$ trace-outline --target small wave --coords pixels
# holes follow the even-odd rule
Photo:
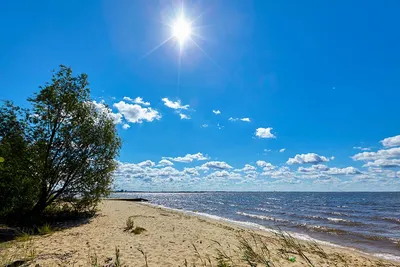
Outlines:
[[[312,231],[328,233],[337,235],[341,235],[348,234],[349,232],[342,230],[325,226],[315,225],[305,224],[303,224],[301,225]]]
[[[354,236],[368,240],[374,241],[381,240],[389,240],[391,239],[383,236],[381,236],[373,235],[369,234],[350,231],[343,230],[326,226],[314,225],[304,223],[299,225],[312,231],[325,233],[333,235],[339,235]]]
[[[259,207],[255,208],[256,210],[268,212],[274,212],[272,210],[264,208],[257,208]]]
[[[217,209],[209,207],[206,207],[203,209],[211,211],[215,211]]]
[[[344,219],[338,218],[334,218],[328,217],[327,220],[337,222],[351,222],[349,221]]]
[[[375,216],[371,218],[378,220],[380,220],[389,221],[393,223],[400,224],[400,220],[399,218],[385,217],[384,217]]]
[[[283,219],[277,218],[266,216],[259,215],[246,213],[244,212],[236,212],[236,214],[237,214],[248,217],[253,218],[257,218],[257,219],[273,221],[282,222],[287,222],[287,220]]]
[[[400,245],[400,238],[389,238],[389,240],[390,240],[394,243]]]
[[[388,259],[386,260],[400,261],[400,256],[393,255],[391,254],[382,253],[378,253],[376,254],[372,254],[375,256],[381,258]]]
[[[339,224],[344,224],[350,226],[361,226],[365,225],[364,223],[350,220],[348,220],[340,218],[328,217],[324,217],[313,215],[305,215],[303,216],[299,216],[301,217],[315,220],[330,221]]]
[[[332,212],[328,212],[328,214],[336,215],[339,216],[348,216],[350,215],[345,213],[339,212],[334,211]]]
[[[229,206],[234,207],[238,206],[234,204],[229,204]]]

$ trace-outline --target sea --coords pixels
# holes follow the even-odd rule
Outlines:
[[[307,240],[315,240],[322,243],[329,243],[333,245],[356,249],[383,258],[400,261],[400,192],[156,192],[124,192],[122,193],[113,193],[110,198],[143,198],[148,199],[150,204],[183,211],[199,216],[204,216],[239,224],[252,228],[268,231],[280,229],[289,232],[295,237]]]

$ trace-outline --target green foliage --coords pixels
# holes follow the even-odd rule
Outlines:
[[[4,160],[0,165],[0,216],[8,214],[12,212],[21,213],[30,209],[34,205],[37,196],[35,192],[38,186],[32,178],[33,170],[29,167],[32,165],[30,159],[32,154],[32,150],[28,145],[26,141],[27,138],[25,130],[27,126],[26,119],[26,111],[14,106],[11,102],[7,101],[0,107],[0,155]]]
[[[39,235],[44,235],[49,234],[54,232],[54,231],[49,224],[44,224],[44,225],[37,228],[37,231]]]
[[[59,71],[54,73],[51,82],[42,87],[33,97],[28,99],[32,106],[31,110],[21,109],[6,101],[0,108],[0,157],[4,158],[4,162],[0,162],[0,217],[5,217],[17,214],[41,215],[47,206],[55,202],[68,203],[76,210],[83,211],[93,211],[101,198],[109,193],[112,180],[112,173],[116,167],[115,158],[120,150],[121,142],[116,132],[114,123],[108,113],[97,109],[90,98],[90,94],[86,73],[74,77],[70,68],[61,66]]]

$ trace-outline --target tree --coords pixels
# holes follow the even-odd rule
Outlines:
[[[2,160],[0,164],[0,217],[12,213],[17,213],[21,214],[29,210],[34,204],[36,200],[37,185],[32,178],[32,167],[29,159],[31,151],[26,141],[25,130],[26,125],[23,119],[19,120],[18,118],[23,118],[25,111],[15,106],[10,102],[6,101],[0,108],[0,156]]]
[[[86,74],[72,76],[72,69],[60,65],[60,70],[53,73],[51,82],[40,88],[40,92],[27,100],[32,104],[31,110],[25,110],[18,115],[20,109],[10,105],[2,109],[7,113],[0,115],[0,127],[5,128],[7,124],[6,121],[12,122],[19,127],[20,133],[10,139],[7,135],[12,136],[7,129],[0,130],[0,148],[10,146],[11,140],[21,139],[21,154],[26,159],[26,163],[13,171],[25,170],[23,176],[27,176],[29,180],[35,182],[34,195],[30,197],[33,203],[29,210],[34,214],[41,214],[47,206],[58,200],[70,203],[75,207],[81,209],[90,209],[96,206],[100,199],[109,193],[112,180],[112,173],[116,167],[115,159],[121,146],[121,141],[118,136],[112,119],[107,111],[97,109],[90,98],[90,93]],[[8,155],[1,156],[5,158],[1,172],[1,182],[6,173],[3,169],[9,170],[7,176],[12,175],[11,164],[12,160],[7,160]]]

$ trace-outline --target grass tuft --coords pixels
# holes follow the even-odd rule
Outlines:
[[[37,228],[37,231],[39,235],[45,235],[50,234],[54,232],[54,230],[49,224],[45,224]]]
[[[132,231],[134,228],[135,223],[134,225],[134,223],[133,216],[131,216],[127,219],[126,224],[125,231]]]
[[[239,249],[242,253],[242,260],[250,266],[253,267],[258,266],[259,263],[267,267],[275,267],[271,259],[271,254],[266,242],[262,240],[261,236],[251,233],[250,238],[246,238],[242,236],[239,237]]]
[[[121,263],[120,256],[120,252],[119,248],[116,247],[115,250],[115,258],[114,265],[112,266],[116,267],[120,267],[122,266]]]
[[[142,227],[136,226],[135,228],[135,224],[133,218],[135,216],[131,216],[127,219],[126,224],[126,228],[125,226],[124,231],[134,233],[136,235],[140,234],[145,231],[146,231],[146,229]]]
[[[28,241],[32,239],[32,234],[28,232],[22,232],[14,239],[18,242],[24,242]]]
[[[36,249],[31,236],[27,234],[28,238],[21,243],[16,243],[12,250],[8,250],[10,249],[13,243],[8,243],[0,244],[0,266],[27,266],[29,262],[35,259],[37,255]]]
[[[144,257],[145,261],[145,266],[148,267],[148,262],[147,255],[142,248],[141,249],[140,247],[136,249],[140,252],[141,252]]]

